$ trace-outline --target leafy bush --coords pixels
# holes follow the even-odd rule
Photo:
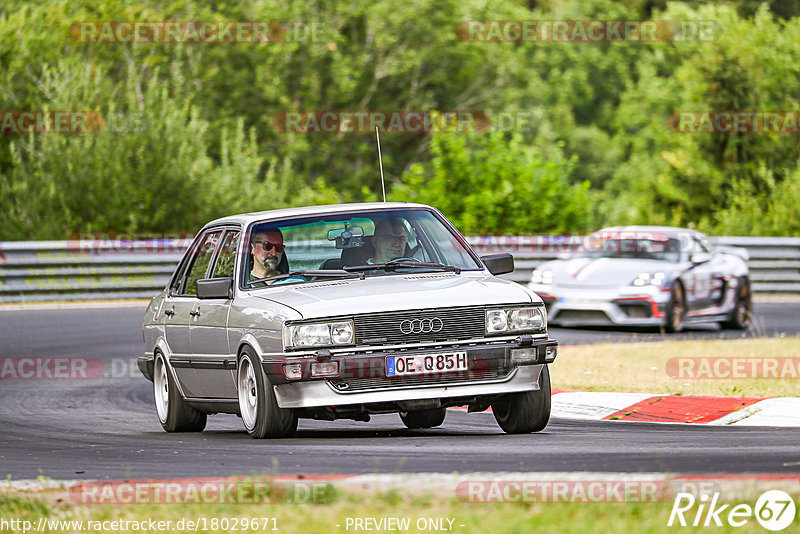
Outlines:
[[[502,133],[496,132],[483,135],[467,134],[437,134],[433,136],[430,149],[432,156],[430,162],[414,164],[403,177],[403,182],[392,189],[390,199],[434,204],[463,232],[475,234],[561,232],[591,229],[589,183],[570,185],[567,179],[575,164],[575,159],[543,159],[537,148],[527,145],[521,136],[514,135],[509,139]]]

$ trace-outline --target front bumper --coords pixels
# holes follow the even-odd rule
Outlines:
[[[670,298],[670,292],[659,287],[606,289],[565,288],[541,285],[529,284],[529,288],[536,292],[543,300],[548,312],[548,323],[561,326],[595,326],[612,325],[635,326],[659,326],[664,324],[667,306]]]
[[[385,350],[367,353],[340,354],[262,361],[263,367],[273,385],[278,404],[281,408],[303,408],[459,397],[470,397],[528,391],[538,389],[538,379],[543,365],[552,363],[557,355],[557,341],[549,339],[533,339],[529,336],[523,336],[516,342],[495,343],[398,350]],[[430,355],[466,351],[469,368],[465,371],[436,373],[427,375],[386,376],[386,356]],[[307,367],[319,359],[339,361],[340,373],[336,378],[308,380],[306,366],[302,380],[287,380],[283,373],[283,364],[289,361],[303,361]]]
[[[140,371],[145,377],[148,380],[152,382],[153,380],[153,372],[154,360],[152,355],[146,355],[137,357],[137,365]]]
[[[492,395],[538,390],[539,386],[538,381],[543,365],[529,365],[516,368],[509,376],[501,381],[479,382],[467,384],[417,386],[410,388],[342,394],[334,389],[327,381],[301,382],[273,386],[278,404],[282,408],[303,408],[417,400]]]

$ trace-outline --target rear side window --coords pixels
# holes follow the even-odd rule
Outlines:
[[[212,271],[211,278],[233,277],[237,248],[240,232],[232,230],[226,233],[219,248],[219,251]]]
[[[202,238],[189,261],[183,278],[177,289],[179,294],[186,295],[196,295],[196,281],[204,278],[213,255],[219,244],[222,230],[206,233]]]

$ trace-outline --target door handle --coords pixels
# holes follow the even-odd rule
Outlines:
[[[164,311],[164,314],[171,317],[172,316],[176,313],[175,312],[174,307],[173,309],[169,309]]]
[[[198,310],[193,310],[188,313],[192,316],[197,317],[201,315],[201,312]]]

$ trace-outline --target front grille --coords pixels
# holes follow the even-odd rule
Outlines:
[[[638,302],[634,303],[618,303],[621,310],[630,318],[650,318],[652,314],[651,306],[649,302]]]
[[[472,307],[468,308],[451,308],[435,310],[423,310],[381,313],[370,315],[362,315],[354,317],[356,340],[358,345],[404,344],[409,343],[475,339],[485,337],[485,312],[483,308]]]
[[[499,368],[483,370],[479,372],[474,371],[454,373],[450,375],[418,376],[409,376],[388,378],[384,377],[344,379],[328,380],[332,387],[338,391],[345,392],[351,392],[367,390],[419,386],[432,386],[465,382],[500,379],[508,376],[512,370],[504,366]]]
[[[555,319],[558,321],[581,321],[590,322],[594,324],[601,323],[611,323],[608,317],[603,311],[595,310],[561,310]]]

